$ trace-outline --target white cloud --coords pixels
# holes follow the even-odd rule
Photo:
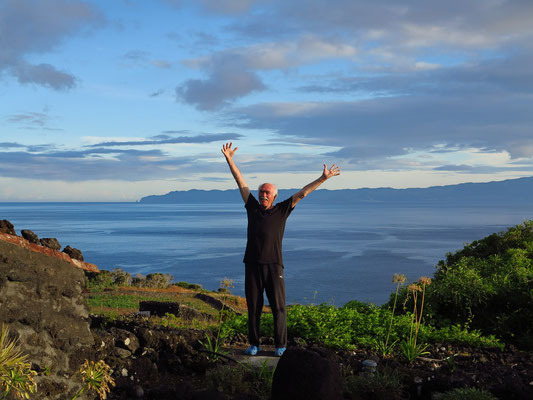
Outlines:
[[[103,22],[101,16],[93,6],[85,2],[77,0],[44,0],[40,1],[24,0],[5,0],[0,3],[0,69],[15,77],[22,84],[32,83],[49,87],[58,90],[73,88],[76,82],[74,75],[68,72],[62,71],[58,67],[44,63],[34,64],[27,61],[28,56],[46,53],[55,49],[69,36],[79,33],[82,28]]]

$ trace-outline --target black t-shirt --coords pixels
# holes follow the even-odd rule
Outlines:
[[[292,197],[282,202],[278,203],[268,210],[264,210],[254,196],[251,193],[245,206],[247,211],[248,218],[247,243],[244,259],[244,263],[278,264],[283,266],[282,249],[282,242],[286,220],[294,208],[292,205]]]

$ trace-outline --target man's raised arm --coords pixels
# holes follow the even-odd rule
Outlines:
[[[232,142],[224,144],[221,151],[224,155],[229,166],[231,172],[239,188],[242,197],[244,202],[247,203],[250,194],[250,190],[242,176],[240,171],[235,164],[233,160],[233,156],[236,151],[239,147],[235,147],[234,149],[231,148]]]
[[[317,179],[305,186],[298,192],[292,196],[292,208],[301,200],[328,179],[332,177],[340,174],[340,167],[334,164],[328,169],[325,163],[324,168],[322,175]]]

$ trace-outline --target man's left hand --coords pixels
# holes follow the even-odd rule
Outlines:
[[[328,169],[326,164],[324,164],[324,168],[322,176],[323,179],[326,180],[334,176],[340,175],[341,170],[340,167],[335,164],[332,165],[331,168]]]

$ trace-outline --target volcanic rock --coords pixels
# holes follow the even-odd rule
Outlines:
[[[6,220],[0,220],[0,232],[12,235],[16,235],[13,224],[10,221]]]
[[[75,248],[70,247],[72,246],[67,245],[63,250],[64,253],[68,254],[71,258],[76,259],[81,261],[85,261],[84,260],[82,253],[79,249]]]
[[[51,249],[59,251],[61,249],[61,245],[59,243],[56,238],[44,238],[40,239],[41,246],[47,247]]]
[[[288,348],[279,361],[273,377],[272,392],[272,400],[338,400],[342,399],[342,379],[339,365],[339,361],[333,351],[321,348],[306,349],[298,348]]]
[[[34,231],[28,230],[22,230],[21,233],[22,237],[27,240],[31,243],[37,244],[41,243],[39,241],[38,235],[33,232]]]

